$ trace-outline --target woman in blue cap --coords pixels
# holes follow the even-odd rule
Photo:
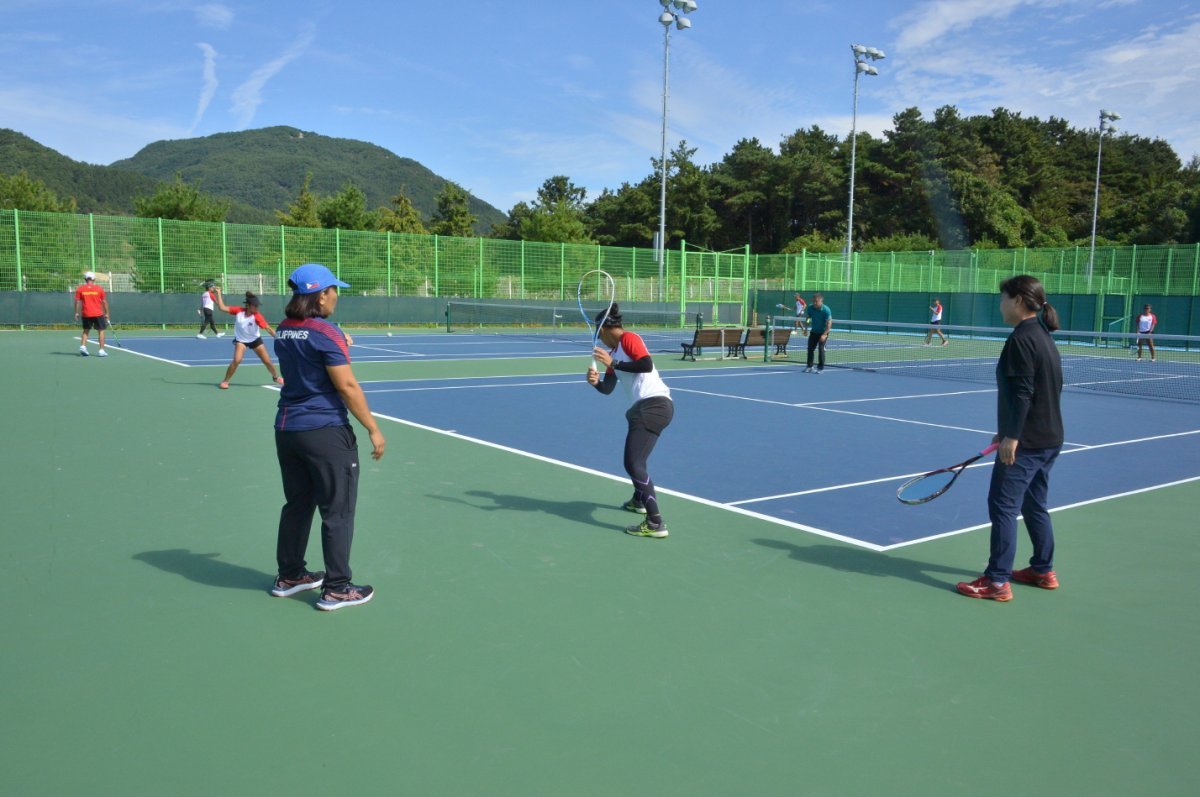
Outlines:
[[[305,264],[294,270],[287,282],[294,292],[276,332],[275,352],[284,376],[275,425],[276,445],[286,502],[281,511],[277,549],[278,576],[270,594],[281,598],[306,590],[324,588],[316,608],[328,611],[364,603],[373,597],[373,587],[351,583],[350,552],[353,535],[359,471],[357,440],[348,420],[348,410],[369,433],[374,460],[382,458],[386,444],[351,368],[347,338],[340,328],[326,320],[336,309],[339,287],[349,287],[321,264]],[[307,571],[305,553],[315,510],[320,510],[324,572]]]

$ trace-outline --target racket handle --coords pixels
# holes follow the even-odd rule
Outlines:
[[[988,447],[984,449],[980,452],[980,456],[985,456],[994,452],[998,450],[999,446],[999,443],[991,443]]]
[[[594,370],[600,373],[599,364],[594,358],[590,362],[590,366],[591,370]]]

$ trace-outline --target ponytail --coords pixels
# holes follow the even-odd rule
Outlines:
[[[1057,312],[1049,302],[1043,303],[1042,314],[1042,322],[1048,331],[1053,332],[1060,329],[1060,325]]]
[[[1018,275],[1001,282],[999,288],[1001,292],[1014,299],[1018,300],[1030,311],[1041,314],[1041,323],[1051,332],[1060,329],[1058,313],[1047,300],[1044,287],[1040,281],[1029,275]]]

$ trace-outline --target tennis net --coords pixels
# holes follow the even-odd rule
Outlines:
[[[465,332],[531,339],[546,343],[559,343],[575,346],[590,344],[592,334],[576,304],[546,305],[509,304],[472,301],[449,301],[446,307],[446,332]],[[696,329],[703,326],[702,315],[684,313],[677,309],[628,309],[621,307],[624,328],[639,334],[651,351],[680,352],[680,343],[691,343]]]
[[[836,320],[827,342],[827,366],[922,377],[959,380],[995,384],[995,365],[1011,328],[999,328],[939,325],[943,338],[927,324]],[[1107,332],[1059,331],[1052,334],[1062,357],[1065,388],[1167,400],[1200,402],[1200,337]],[[790,329],[796,324],[793,316],[771,317],[769,325]],[[1156,355],[1152,361],[1147,341],[1153,340]],[[1139,337],[1142,343],[1141,360],[1138,351]]]

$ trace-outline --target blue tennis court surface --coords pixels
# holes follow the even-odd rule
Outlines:
[[[692,499],[881,551],[987,525],[985,501],[991,457],[965,472],[953,489],[933,502],[916,507],[899,504],[894,492],[908,477],[964,459],[989,444],[995,424],[995,391],[985,384],[835,369],[814,376],[788,364],[715,367],[694,364],[662,371],[676,402],[676,416],[650,460],[651,473],[663,494]],[[373,411],[378,415],[624,481],[621,459],[627,401],[622,391],[605,397],[586,385],[577,366],[585,364],[578,341],[559,343],[443,334],[355,337],[354,361],[567,357],[562,374],[363,381]],[[1200,405],[1069,391],[1062,397],[1068,441],[1054,471],[1051,499],[1057,509],[1200,478]],[[229,361],[230,339],[137,338],[124,341],[128,351],[190,366],[223,365]],[[686,537],[687,529],[672,526],[673,537]],[[669,523],[672,497],[662,502]]]

